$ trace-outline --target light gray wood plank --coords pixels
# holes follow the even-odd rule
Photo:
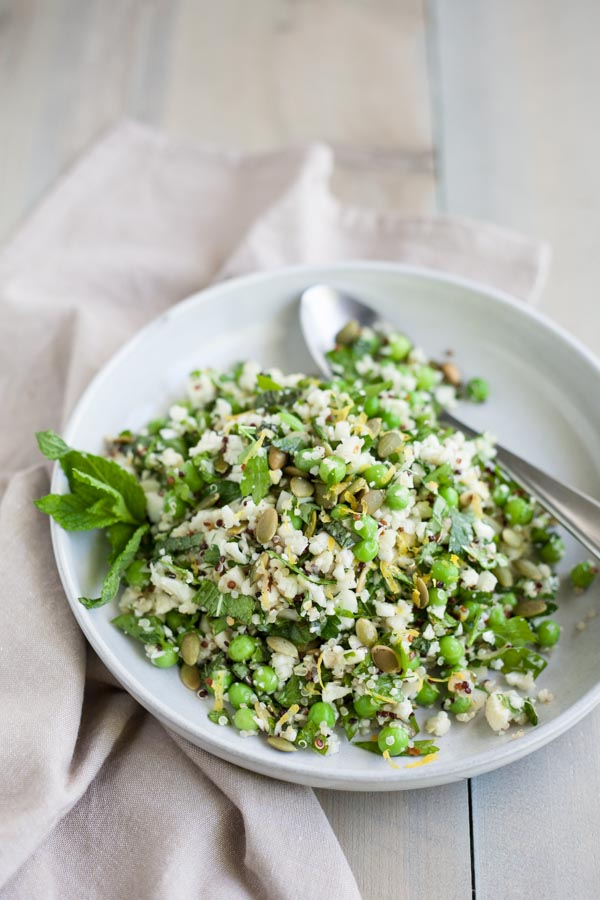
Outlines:
[[[595,350],[600,351],[600,307],[593,292],[600,277],[600,257],[595,246],[600,227],[600,129],[596,112],[600,59],[597,50],[600,16],[599,4],[580,0],[567,4],[534,0],[525,4],[512,0],[492,0],[485,4],[431,2],[427,5],[430,16],[430,56],[439,153],[439,199],[443,211],[493,220],[552,242],[554,254],[549,280],[538,306]],[[478,900],[517,900],[534,895],[554,900],[569,895],[585,900],[600,896],[600,864],[595,837],[600,826],[600,767],[595,749],[600,739],[600,713],[596,712],[566,735],[521,762],[472,781],[475,887]]]
[[[320,790],[316,792],[353,870],[364,900],[431,900],[436,897],[443,897],[447,900],[469,900],[471,896],[471,881],[469,819],[466,781],[433,789],[392,793],[349,793]]]
[[[429,1],[429,13],[434,36],[431,56],[437,73],[439,157],[442,206],[447,212],[492,220],[551,242],[554,258],[540,308],[594,349],[600,351],[600,309],[595,294],[600,278],[600,255],[597,250],[597,236],[600,231],[600,122],[598,115],[600,5],[592,0],[528,0],[490,0],[484,3]]]

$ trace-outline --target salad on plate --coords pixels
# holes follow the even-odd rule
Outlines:
[[[481,377],[464,382],[455,362],[433,363],[403,335],[383,325],[372,331],[351,321],[341,330],[328,357],[335,375],[328,381],[243,362],[224,372],[208,369],[191,372],[185,397],[137,433],[126,431],[107,440],[106,457],[73,450],[53,431],[37,435],[42,453],[62,464],[71,493],[41,497],[36,505],[68,531],[103,529],[112,551],[100,598],[80,598],[89,609],[120,599],[114,625],[139,643],[152,666],[178,669],[183,687],[211,700],[209,718],[218,727],[234,727],[243,737],[265,738],[276,751],[291,752],[307,748],[324,755],[334,754],[344,739],[361,749],[386,757],[413,756],[429,762],[438,751],[437,739],[479,716],[497,733],[537,723],[539,704],[553,699],[548,690],[537,691],[535,683],[561,633],[553,617],[559,581],[554,568],[565,548],[550,516],[496,466],[494,440],[488,433],[471,440],[440,422],[439,413],[463,398],[483,403],[490,389]],[[596,573],[591,563],[582,562],[570,573],[574,587],[585,590]]]

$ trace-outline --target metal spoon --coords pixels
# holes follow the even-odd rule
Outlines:
[[[542,505],[584,546],[600,559],[600,503],[582,492],[563,484],[504,447],[497,445],[497,461],[507,474],[535,496]],[[323,374],[330,378],[332,371],[325,354],[334,346],[337,333],[349,320],[355,320],[362,326],[373,326],[380,318],[372,308],[354,298],[330,286],[317,284],[308,288],[301,294],[300,315],[303,334],[312,357]],[[447,412],[443,412],[440,417],[442,422],[462,432],[469,438],[476,436],[477,432]]]

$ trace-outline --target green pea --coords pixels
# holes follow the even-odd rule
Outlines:
[[[377,396],[367,397],[363,407],[364,411],[368,418],[372,418],[377,416],[380,410],[380,404],[379,400]]]
[[[362,474],[370,487],[380,488],[384,485],[388,472],[388,467],[382,463],[378,463],[368,467]]]
[[[440,691],[434,684],[428,682],[424,682],[420,690],[416,695],[415,699],[418,705],[424,707],[428,707],[433,705],[439,697]]]
[[[412,347],[412,343],[406,335],[399,333],[391,336],[389,342],[390,358],[395,362],[401,362],[407,357]]]
[[[458,506],[459,500],[459,495],[457,490],[451,485],[446,485],[439,489],[439,494],[446,502],[449,506],[454,508]]]
[[[552,534],[547,542],[540,548],[539,555],[543,562],[551,565],[560,561],[565,551],[565,546],[564,542],[560,536],[556,534]]]
[[[324,483],[328,485],[332,485],[340,483],[346,475],[347,468],[345,462],[338,456],[333,455],[323,459],[319,467],[319,474]]]
[[[255,720],[255,714],[253,710],[247,709],[238,709],[233,718],[233,722],[236,728],[241,731],[251,732],[255,732],[259,730],[259,727]]]
[[[490,611],[488,621],[489,627],[493,630],[500,628],[506,621],[504,610],[501,606],[494,606]]]
[[[498,483],[494,488],[492,493],[492,497],[494,502],[497,506],[504,506],[508,498],[510,493],[510,489],[508,485],[503,483]]]
[[[471,701],[469,697],[464,696],[460,696],[455,699],[451,704],[449,708],[452,713],[457,714],[462,714],[468,712],[471,706]]]
[[[540,646],[545,647],[552,647],[557,643],[560,637],[561,630],[560,626],[555,620],[547,619],[540,623],[537,629],[537,641]]]
[[[439,380],[438,372],[430,366],[424,365],[419,368],[416,373],[417,387],[418,389],[426,391],[431,391]]]
[[[369,562],[377,556],[379,549],[377,539],[373,538],[360,541],[353,546],[353,552],[356,558],[361,562]]]
[[[150,659],[153,665],[160,668],[169,668],[177,664],[179,656],[176,650],[169,646],[165,648],[164,647],[162,655]]]
[[[288,516],[293,527],[297,530],[301,530],[303,525],[303,521],[300,516],[292,512],[288,512]]]
[[[229,658],[236,662],[246,660],[252,657],[256,648],[256,643],[254,639],[247,635],[239,635],[233,638],[228,648],[228,652]]]
[[[246,684],[239,682],[235,682],[229,687],[228,692],[229,701],[234,708],[238,709],[242,706],[250,707],[257,699],[253,690]]]
[[[457,581],[460,572],[455,564],[448,560],[442,559],[434,560],[431,570],[431,576],[433,580],[441,582],[446,585],[454,583]]]
[[[400,426],[401,422],[401,417],[397,414],[389,410],[385,410],[381,415],[382,420],[386,427],[386,430],[392,430],[396,429]]]
[[[355,712],[359,718],[373,718],[382,705],[381,702],[376,700],[368,695],[363,695],[356,698],[353,704]]]
[[[550,540],[551,536],[550,532],[547,528],[537,527],[532,527],[531,532],[531,538],[533,542],[539,544],[543,544]]]
[[[464,652],[464,648],[458,639],[450,635],[446,635],[440,639],[440,653],[449,665],[455,665],[463,658]]]
[[[517,496],[513,496],[506,502],[504,510],[506,518],[510,524],[519,525],[525,525],[529,523],[533,517],[534,511],[533,506],[523,498]]]
[[[329,514],[332,519],[339,520],[347,518],[351,515],[351,510],[347,507],[340,504],[329,511]]]
[[[593,582],[598,570],[596,566],[591,561],[584,561],[577,564],[571,571],[570,575],[571,581],[574,587],[582,589],[587,589]]]
[[[150,582],[150,570],[145,560],[141,559],[135,559],[127,569],[125,573],[125,577],[129,586],[136,588],[141,588]]]
[[[395,725],[383,728],[379,734],[378,739],[378,747],[382,753],[389,752],[390,756],[397,756],[404,752],[408,746],[410,738],[408,732],[400,726]]]
[[[186,627],[189,623],[190,617],[183,614],[175,610],[170,610],[166,616],[166,624],[172,631],[176,632],[180,628]]]
[[[312,468],[319,465],[319,460],[315,458],[314,449],[310,448],[305,448],[298,451],[294,456],[294,465],[299,469],[306,472]]]
[[[466,386],[466,393],[468,398],[473,402],[479,403],[483,402],[488,398],[490,389],[487,381],[480,377],[476,377],[469,380]]]
[[[516,595],[512,592],[508,592],[503,595],[502,596],[501,600],[504,606],[510,609],[514,609],[518,603],[518,599]]]
[[[311,706],[308,715],[308,721],[316,725],[325,724],[331,729],[335,724],[336,716],[335,708],[329,703],[320,701]]]
[[[406,508],[410,500],[410,493],[407,487],[396,484],[389,487],[386,492],[386,499],[385,501],[388,507],[393,510],[400,510]]]
[[[352,526],[354,531],[363,539],[373,539],[377,533],[379,526],[378,522],[371,516],[367,515],[363,515],[358,519],[353,521]]]
[[[209,672],[208,678],[206,683],[206,687],[209,693],[214,694],[214,683],[219,682],[224,692],[227,691],[234,681],[234,676],[228,669],[216,669]]]
[[[278,677],[275,671],[272,667],[265,665],[257,668],[252,675],[252,679],[253,683],[257,689],[265,693],[271,694],[277,689],[279,681]]]

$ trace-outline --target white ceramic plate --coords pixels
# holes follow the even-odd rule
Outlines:
[[[503,443],[553,474],[596,496],[600,494],[598,451],[600,444],[600,366],[595,359],[569,336],[518,301],[467,281],[392,264],[356,263],[325,267],[297,267],[227,282],[190,297],[141,331],[104,367],[84,393],[63,435],[73,447],[102,453],[104,436],[128,427],[135,429],[165,411],[169,403],[182,394],[187,372],[201,366],[225,367],[238,359],[251,358],[292,371],[312,371],[299,329],[296,297],[310,283],[325,282],[350,290],[375,306],[386,319],[399,325],[436,359],[450,347],[465,374],[486,376],[492,386],[491,400],[480,408],[468,404],[458,412],[472,425],[501,436]],[[181,686],[176,669],[160,670],[150,665],[138,645],[109,624],[117,606],[87,612],[78,602],[78,596],[97,596],[105,554],[99,534],[70,534],[51,523],[57,564],[72,610],[89,641],[121,684],[165,725],[214,754],[248,769],[292,782],[348,790],[393,790],[437,785],[486,772],[531,753],[573,725],[600,701],[600,678],[597,649],[600,643],[600,618],[590,619],[583,633],[574,627],[598,604],[597,588],[577,598],[566,586],[558,618],[565,632],[538,684],[554,692],[554,703],[539,706],[540,724],[517,739],[492,733],[482,716],[467,725],[454,724],[449,734],[440,740],[439,757],[426,767],[406,768],[410,760],[398,759],[394,769],[380,758],[342,743],[340,754],[326,758],[307,752],[280,754],[258,738],[241,738],[233,729],[216,726],[207,719],[209,705]],[[572,541],[567,541],[568,553],[560,568],[564,571],[584,555]],[[64,491],[67,485],[59,468],[55,468],[52,491]]]

